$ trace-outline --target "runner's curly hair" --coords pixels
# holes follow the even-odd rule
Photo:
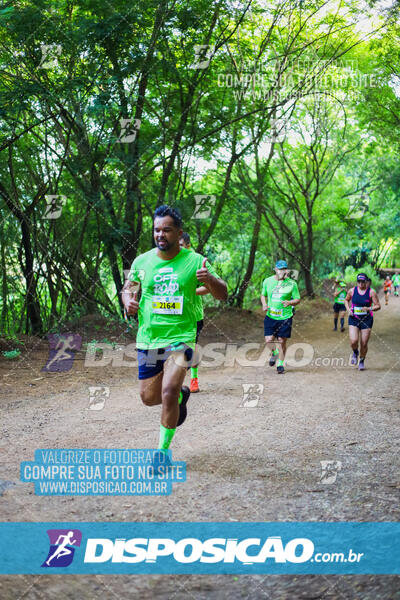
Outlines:
[[[190,236],[187,232],[183,232],[181,238],[182,239],[184,240],[185,244],[189,244],[191,243]]]
[[[182,217],[179,211],[176,209],[166,205],[162,205],[157,207],[154,213],[153,218],[153,223],[156,217],[163,217],[170,216],[173,220],[175,226],[179,228],[182,227]]]

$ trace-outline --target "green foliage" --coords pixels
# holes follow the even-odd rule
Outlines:
[[[347,266],[345,270],[344,276],[344,280],[347,284],[352,286],[356,285],[356,279],[358,273],[365,273],[371,280],[371,287],[377,289],[382,285],[382,281],[380,277],[376,274],[373,268],[368,264],[366,264],[357,269],[352,266]]]
[[[163,202],[180,208],[194,247],[207,256],[228,284],[231,303],[255,308],[261,284],[277,258],[284,258],[300,273],[299,286],[312,296],[314,282],[332,270],[369,264],[375,273],[384,265],[399,264],[400,124],[398,118],[399,28],[393,19],[369,36],[369,43],[357,26],[369,10],[350,0],[339,10],[320,0],[304,3],[263,2],[214,4],[200,0],[127,4],[122,0],[106,3],[87,0],[49,2],[28,0],[0,9],[0,56],[3,66],[0,82],[0,232],[3,245],[0,261],[2,280],[0,307],[1,330],[12,333],[58,331],[65,323],[97,312],[120,322],[119,292],[132,259],[152,246],[152,211]],[[196,195],[209,195],[216,199],[208,217],[195,219]],[[46,218],[48,195],[65,198],[58,218]],[[122,118],[141,121],[131,141],[122,141]],[[209,66],[196,68],[196,46],[210,44]],[[370,204],[360,219],[351,214],[351,202],[367,196]],[[53,48],[55,65],[46,65],[45,47]],[[279,121],[287,125],[286,136],[274,138]],[[205,296],[206,306],[215,302]]]
[[[113,342],[106,339],[108,338],[103,338],[103,339],[100,343],[99,341],[94,339],[87,343],[86,346],[88,354],[92,354],[92,355],[102,351],[103,350],[102,346],[99,346],[99,344],[104,344],[108,345],[113,349],[115,349],[117,345],[116,342]]]
[[[11,360],[19,357],[21,353],[22,352],[18,349],[13,349],[15,350],[8,351],[4,351],[2,352],[3,356],[7,359],[11,359]]]

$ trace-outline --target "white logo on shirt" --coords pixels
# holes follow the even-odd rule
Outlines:
[[[153,278],[154,284],[154,293],[157,295],[172,295],[179,290],[179,284],[177,280],[178,275],[172,272],[168,272],[163,274],[161,271],[172,271],[171,267],[160,270]]]

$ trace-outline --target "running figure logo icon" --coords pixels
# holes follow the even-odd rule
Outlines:
[[[194,69],[204,69],[208,67],[215,51],[215,46],[205,45],[194,45],[195,56],[193,64],[188,67]]]
[[[89,386],[89,403],[88,410],[101,410],[104,408],[106,400],[110,397],[110,388],[106,386]]]
[[[82,343],[82,337],[78,334],[66,334],[62,335],[58,334],[48,334],[49,346],[49,357],[47,363],[42,369],[42,371],[49,372],[67,372],[72,368],[75,354],[76,351],[80,350]]]
[[[42,54],[41,60],[38,68],[46,69],[50,69],[58,66],[58,58],[61,54],[62,46],[58,44],[41,44],[40,46]]]
[[[191,218],[198,219],[205,219],[209,217],[211,212],[211,208],[215,205],[216,201],[216,196],[214,195],[202,194],[204,195],[195,195],[195,199],[196,207],[194,212]]]
[[[327,460],[329,461],[320,461],[321,465],[321,471],[320,482],[323,484],[332,484],[336,482],[337,477],[338,473],[342,468],[342,461]]]
[[[242,384],[243,390],[243,398],[240,407],[254,407],[258,406],[259,401],[260,397],[263,393],[264,389],[264,384],[256,384],[252,383],[250,384]]]
[[[82,534],[80,530],[57,529],[53,530],[46,530],[49,537],[50,545],[49,551],[47,557],[41,567],[68,567],[72,562],[75,551],[75,547],[81,546]]]
[[[63,207],[66,203],[66,199],[67,199],[65,195],[45,195],[47,205],[45,213],[43,218],[52,219],[57,219],[61,216]]]
[[[122,118],[124,119],[120,119],[120,123],[121,131],[119,137],[117,141],[119,143],[129,143],[133,142],[136,138],[141,125],[141,120],[137,119],[127,118],[129,119]]]

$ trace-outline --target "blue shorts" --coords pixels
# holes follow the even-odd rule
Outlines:
[[[349,326],[353,326],[357,327],[361,330],[366,329],[371,329],[373,325],[373,316],[369,315],[364,316],[359,318],[354,316],[349,316],[348,323]]]
[[[173,352],[180,352],[184,353],[184,358],[190,368],[193,355],[193,349],[183,342],[172,344],[169,347],[146,350],[137,348],[139,368],[138,376],[139,380],[151,378],[163,371],[165,361],[170,357]]]
[[[264,336],[272,336],[286,338],[291,338],[292,321],[293,317],[287,319],[281,320],[272,318],[266,315],[264,321]]]

